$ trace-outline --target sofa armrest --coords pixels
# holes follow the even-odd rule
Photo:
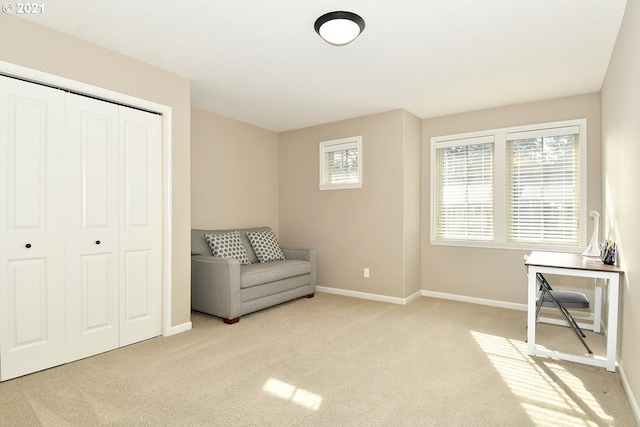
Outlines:
[[[281,248],[282,251],[286,259],[301,260],[307,261],[311,263],[310,282],[310,294],[315,293],[316,285],[316,253],[315,249],[307,249],[285,248]]]
[[[226,319],[234,319],[241,316],[240,275],[240,265],[238,260],[202,255],[193,255],[191,259],[191,299],[192,309],[203,312]]]

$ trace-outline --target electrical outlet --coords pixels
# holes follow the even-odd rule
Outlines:
[[[369,268],[364,268],[364,276],[365,278],[369,278],[370,274]]]

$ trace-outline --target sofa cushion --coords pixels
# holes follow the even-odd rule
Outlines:
[[[211,256],[212,252],[204,236],[207,234],[222,234],[235,231],[232,229],[207,230],[197,229],[191,229],[191,255],[207,255]],[[247,232],[271,230],[269,227],[259,227],[253,228],[237,229],[246,252],[250,263],[255,263],[259,262],[246,235]]]
[[[256,228],[252,228],[238,229],[242,241],[247,253],[247,255],[251,264],[259,262],[251,245],[247,236],[247,232],[265,231],[271,229],[268,227],[260,227]]]
[[[228,233],[214,234],[205,234],[205,238],[211,249],[213,256],[225,258],[233,258],[238,260],[242,266],[250,264],[244,247],[241,241],[239,232],[236,230]]]
[[[241,288],[246,288],[300,275],[309,274],[311,270],[311,265],[308,261],[296,260],[281,260],[264,263],[259,263],[241,266],[241,273],[240,282]]]
[[[256,256],[260,263],[269,262],[279,260],[285,260],[285,256],[279,246],[275,233],[271,230],[264,230],[266,231],[247,232],[247,236],[256,255]]]
[[[274,305],[274,303],[282,302],[283,293],[291,292],[294,289],[300,289],[302,294],[298,296],[309,295],[310,293],[309,282],[309,274],[288,278],[251,287],[242,289],[240,295],[243,308],[245,308],[247,303],[257,300],[265,301],[271,299],[280,300],[277,302],[271,303],[268,305]],[[289,297],[284,300],[290,299]]]

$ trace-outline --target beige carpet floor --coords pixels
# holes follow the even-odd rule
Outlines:
[[[636,426],[618,374],[599,368],[526,355],[526,312],[503,309],[424,297],[404,306],[319,293],[312,299],[305,298],[243,317],[237,325],[224,325],[220,319],[193,312],[193,330],[167,338],[157,338],[0,384],[0,426],[89,426],[93,425],[154,426],[611,426]],[[580,343],[566,327],[539,328],[546,345],[575,342],[580,352]],[[597,341],[598,337],[590,335],[588,341]]]

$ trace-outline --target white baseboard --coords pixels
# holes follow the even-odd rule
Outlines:
[[[490,306],[521,311],[527,311],[527,305],[523,304],[458,295],[424,290],[417,292],[406,298],[400,298],[381,295],[321,286],[317,286],[316,290],[320,292],[358,298],[405,305],[413,301],[421,296],[437,298]],[[540,317],[548,323],[563,325],[565,320]],[[586,323],[582,323],[578,322],[579,326],[583,328],[592,330],[593,326]],[[592,320],[593,316],[578,319],[580,320]]]
[[[422,291],[417,291],[417,292],[413,294],[406,298],[405,297],[406,304],[407,304],[417,299],[422,296]]]
[[[173,326],[171,326],[169,330],[164,333],[163,332],[163,336],[169,336],[188,331],[192,329],[192,322],[190,321],[179,325]]]
[[[527,305],[502,301],[485,299],[431,291],[423,290],[421,295],[436,298],[453,300],[470,303],[497,307],[522,311],[527,311]],[[579,327],[589,330],[594,330],[593,321],[593,313],[589,316],[583,317],[574,316],[578,322]],[[566,326],[568,324],[561,318],[556,319],[543,316],[540,316],[540,322]],[[607,333],[606,326],[601,323],[601,327],[605,336]]]
[[[636,424],[640,426],[640,408],[628,381],[624,370],[622,366],[618,363],[618,369],[620,377],[622,382],[623,388],[628,399],[633,413],[636,420]]]
[[[452,300],[476,304],[485,305],[521,311],[527,311],[527,305],[507,302],[503,301],[493,300],[445,293],[422,290],[421,295],[424,296],[436,298]]]
[[[405,305],[422,296],[459,301],[464,302],[491,306],[516,310],[527,311],[527,305],[494,300],[484,299],[458,295],[452,294],[428,291],[424,290],[418,291],[406,298],[391,297],[383,295],[353,291],[336,288],[321,286],[317,286],[316,290],[320,292],[358,298],[383,302]]]
[[[405,305],[409,303],[422,295],[421,290],[406,298],[393,297],[382,295],[341,289],[321,286],[317,286],[315,291],[326,293],[371,300],[396,304]]]

